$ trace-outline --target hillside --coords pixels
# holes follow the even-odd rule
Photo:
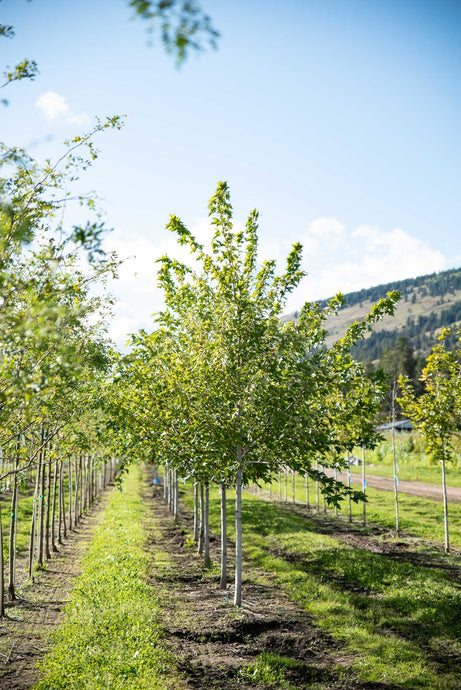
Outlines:
[[[394,317],[388,317],[376,326],[373,333],[364,341],[357,346],[355,353],[358,358],[364,360],[376,360],[385,346],[393,348],[398,336],[407,336],[416,354],[427,355],[433,344],[441,327],[448,326],[455,330],[461,327],[461,268],[380,285],[371,288],[345,294],[346,303],[337,316],[328,323],[329,333],[327,344],[331,343],[343,334],[349,324],[364,317],[374,303],[391,290],[400,290],[402,294]],[[456,343],[456,336],[452,336],[452,344]],[[296,312],[289,316],[296,318]]]

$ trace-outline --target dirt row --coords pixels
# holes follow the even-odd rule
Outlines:
[[[95,500],[91,508],[75,529],[68,533],[67,539],[53,559],[49,562],[44,570],[37,572],[34,585],[28,583],[27,564],[27,552],[20,553],[17,560],[18,600],[8,604],[5,618],[0,621],[0,690],[22,690],[33,687],[37,679],[37,664],[46,652],[50,644],[50,635],[59,625],[62,619],[64,608],[68,600],[76,579],[81,573],[82,560],[91,542],[93,531],[101,516],[106,503],[107,491]]]
[[[148,488],[144,497],[151,505],[155,530],[151,533],[149,543],[152,554],[168,552],[170,563],[159,572],[157,568],[152,575],[152,583],[161,594],[164,605],[164,627],[167,645],[176,658],[184,679],[182,690],[210,688],[217,690],[257,690],[278,687],[274,685],[259,684],[242,676],[242,671],[263,653],[280,655],[293,661],[293,667],[285,671],[287,681],[295,688],[391,689],[395,686],[373,682],[360,682],[352,671],[347,670],[353,658],[328,634],[316,627],[311,617],[275,585],[270,585],[270,575],[246,563],[242,608],[237,612],[232,603],[232,585],[226,592],[218,588],[218,576],[208,574],[188,542],[188,536],[192,530],[192,517],[183,510],[179,524],[174,522],[159,494]],[[211,537],[211,558],[215,563],[219,562],[219,541]],[[230,543],[229,560],[233,560],[233,545]]]
[[[146,525],[149,537],[147,547],[152,559],[151,583],[161,598],[166,645],[175,656],[183,680],[178,690],[189,690],[195,688],[254,690],[273,687],[250,680],[244,670],[262,654],[269,652],[289,659],[294,663],[284,672],[291,688],[393,689],[389,684],[361,683],[349,668],[353,659],[331,636],[317,628],[311,617],[270,581],[270,575],[247,563],[245,567],[244,598],[241,610],[236,610],[232,603],[232,586],[226,591],[219,590],[217,570],[205,570],[189,539],[192,528],[192,518],[182,506],[181,522],[175,524],[159,493],[152,489],[146,480],[143,497],[151,512]],[[25,556],[18,561],[21,599],[7,609],[7,616],[0,624],[0,689],[5,690],[32,688],[37,678],[36,665],[49,647],[49,633],[57,628],[62,619],[62,612],[81,568],[82,559],[91,541],[93,530],[101,518],[107,494],[99,499],[45,570],[39,573],[33,587],[26,583]],[[318,515],[299,505],[280,505],[281,509],[295,512],[315,521],[316,529],[342,540],[355,547],[416,564],[424,557],[412,540],[386,541],[379,527],[365,532],[343,525],[332,516]],[[437,568],[451,567],[453,577],[461,584],[461,573],[435,549],[432,557],[425,549],[424,564]],[[219,562],[219,541],[212,536],[211,557],[215,564]],[[229,561],[233,563],[233,549],[230,543]]]

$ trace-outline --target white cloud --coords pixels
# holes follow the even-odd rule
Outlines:
[[[70,109],[65,98],[56,92],[49,91],[40,95],[35,104],[38,109],[42,111],[48,120],[53,120],[62,115],[70,113]]]
[[[160,240],[156,241],[137,233],[124,234],[120,231],[114,231],[105,241],[105,250],[116,251],[119,258],[125,260],[119,270],[119,279],[111,283],[110,290],[117,299],[114,318],[110,328],[110,335],[121,348],[125,345],[128,333],[135,332],[141,328],[153,330],[153,313],[160,311],[164,307],[162,291],[157,287],[157,272],[159,267],[155,260],[167,255],[193,267],[192,257],[187,247],[178,245],[174,234],[164,231]],[[190,230],[199,243],[209,246],[214,230],[207,217],[196,221]]]
[[[301,241],[305,248],[304,265],[309,274],[302,285],[290,299],[290,308],[299,307],[304,300],[327,298],[340,291],[344,293],[380,284],[442,270],[448,267],[447,258],[439,251],[432,248],[422,240],[411,235],[402,229],[383,230],[376,226],[362,225],[351,231],[347,229],[336,219],[317,219],[308,229]]]
[[[350,230],[334,218],[319,218],[314,221],[300,240],[304,247],[303,268],[309,273],[289,299],[286,311],[298,310],[305,301],[326,298],[340,291],[344,293],[379,284],[424,274],[448,268],[448,260],[440,251],[433,249],[423,241],[398,228],[387,231],[375,226],[364,225]],[[115,318],[110,330],[112,338],[123,348],[128,333],[142,328],[153,329],[153,313],[161,310],[163,306],[162,292],[157,286],[157,259],[166,254],[192,266],[192,258],[187,248],[179,246],[174,235],[165,231],[158,240],[134,233],[126,234],[116,231],[106,239],[106,248],[116,251],[125,262],[120,269],[120,279],[112,284],[112,291],[118,299]],[[287,241],[281,238],[263,238],[260,247],[260,260],[276,259],[279,271],[283,270],[290,247]],[[209,246],[214,230],[207,217],[196,221],[190,229],[199,242]],[[235,229],[242,229],[236,224]]]
[[[83,125],[88,126],[90,122],[90,118],[86,112],[78,113],[73,113],[66,100],[60,93],[49,91],[40,95],[35,104],[38,109],[44,114],[47,120],[51,121],[64,117],[65,122],[72,124]]]

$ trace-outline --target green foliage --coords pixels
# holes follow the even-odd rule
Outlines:
[[[425,439],[427,452],[432,454],[435,459],[444,463],[453,457],[453,434],[459,426],[461,422],[461,350],[451,352],[446,349],[444,340],[450,335],[450,330],[446,329],[439,335],[439,343],[433,347],[422,373],[422,380],[424,384],[425,392],[416,399],[407,376],[399,378],[402,391],[399,401],[403,408]]]
[[[123,492],[114,491],[110,497],[109,503],[84,562],[84,569],[74,589],[63,626],[56,633],[54,646],[41,665],[43,676],[36,686],[37,690],[82,688],[96,690],[110,687],[114,690],[157,688],[161,690],[178,686],[173,660],[162,644],[161,620],[162,614],[160,603],[148,578],[151,564],[145,550],[146,535],[142,525],[147,513],[139,495],[140,485],[139,469],[135,468],[125,482]]]
[[[149,31],[152,34],[158,29],[164,47],[167,53],[171,53],[176,56],[178,66],[185,60],[191,50],[200,51],[204,49],[204,43],[215,49],[220,33],[213,27],[211,19],[201,8],[195,0],[129,0],[129,5],[141,19],[147,20],[150,26]]]

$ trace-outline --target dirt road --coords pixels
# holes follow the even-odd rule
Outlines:
[[[410,495],[428,498],[434,500],[442,501],[442,487],[417,481],[399,480],[399,484],[398,489],[400,493],[405,493]],[[366,474],[366,483],[368,487],[388,491],[394,491],[394,480],[390,478]],[[447,498],[450,503],[461,502],[461,487],[447,487]],[[351,472],[351,478],[352,484],[361,486],[362,482],[362,476]],[[342,483],[347,483],[347,473],[338,473],[338,478]],[[328,472],[329,476],[333,476],[333,472]]]

